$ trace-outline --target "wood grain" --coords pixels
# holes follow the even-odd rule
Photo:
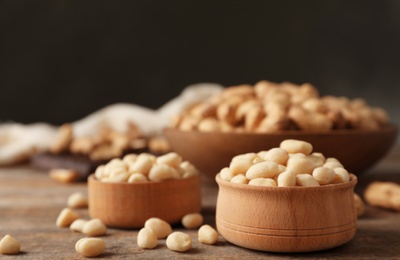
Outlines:
[[[201,211],[201,184],[199,176],[194,176],[190,178],[157,182],[152,181],[137,183],[109,183],[96,180],[92,174],[88,179],[89,199],[89,213],[92,218],[98,218],[104,222],[107,226],[121,228],[139,228],[143,227],[146,220],[152,217],[157,217],[166,221],[171,224],[179,223],[183,216],[190,213],[196,213]]]
[[[356,232],[357,215],[354,204],[353,191],[357,181],[357,177],[351,174],[351,182],[317,187],[264,187],[233,183],[223,180],[217,175],[216,180],[219,186],[219,193],[216,208],[216,222],[218,230],[223,237],[232,243],[247,248],[271,252],[308,252],[332,248],[344,244],[352,239]]]
[[[56,228],[55,221],[62,208],[66,207],[67,197],[75,191],[87,192],[86,183],[80,183],[71,185],[59,184],[51,180],[45,172],[36,171],[24,166],[9,168],[0,168],[0,237],[8,233],[21,241],[22,251],[18,256],[0,256],[0,259],[86,259],[79,256],[74,249],[75,243],[85,235],[72,232],[68,229]],[[169,251],[165,245],[165,240],[160,240],[158,246],[155,250],[146,250],[138,248],[136,242],[137,230],[109,229],[107,236],[103,237],[106,243],[106,253],[100,258],[105,259],[229,259],[309,259],[398,259],[400,255],[400,213],[367,206],[366,213],[358,222],[357,232],[353,240],[342,246],[329,250],[311,253],[281,254],[264,252],[251,250],[232,245],[220,236],[218,244],[212,246],[200,244],[197,239],[197,230],[186,230],[177,224],[173,228],[187,233],[193,238],[193,248],[186,253],[180,253]],[[397,146],[377,167],[359,177],[359,182],[356,187],[356,191],[361,194],[366,185],[375,180],[394,181],[400,184],[400,146]],[[217,193],[217,185],[209,180],[203,180],[202,195],[203,203],[202,212],[205,218],[205,223],[215,226],[215,208]],[[87,209],[76,210],[84,218],[89,218]]]

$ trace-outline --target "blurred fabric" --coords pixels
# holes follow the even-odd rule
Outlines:
[[[155,109],[178,95],[185,86],[200,82],[215,82],[226,86],[244,83],[253,83],[263,79],[274,81],[310,82],[319,88],[322,94],[365,98],[370,105],[383,107],[388,110],[393,121],[400,125],[400,112],[398,102],[400,95],[400,1],[377,0],[279,1],[246,1],[242,0],[196,1],[140,1],[16,0],[2,0],[0,6],[0,121],[13,121],[27,123],[42,121],[58,124],[77,120],[107,105],[120,102],[133,103]]]

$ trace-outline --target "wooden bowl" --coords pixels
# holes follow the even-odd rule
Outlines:
[[[202,173],[214,179],[216,174],[224,167],[229,165],[231,159],[236,155],[251,152],[257,152],[276,147],[285,139],[297,139],[306,141],[312,143],[315,152],[321,152],[327,157],[334,157],[340,160],[340,161],[348,171],[356,174],[360,174],[382,158],[388,151],[395,142],[398,130],[396,126],[391,125],[379,130],[374,131],[360,130],[338,130],[318,133],[298,131],[286,131],[278,133],[270,133],[266,134],[258,133],[234,133],[212,132],[182,131],[175,129],[165,129],[164,133],[171,145],[172,149],[181,155],[187,160],[194,164]]]
[[[220,178],[218,173],[216,180],[219,186],[219,190],[216,211],[216,223],[219,233],[228,241],[239,246],[251,249],[273,252],[307,252],[328,249],[341,245],[351,240],[356,232],[357,216],[353,196],[353,191],[358,179],[355,175],[351,175],[351,181],[347,183],[329,185],[317,187],[265,187],[231,183]]]
[[[101,182],[92,175],[88,178],[89,208],[89,213],[92,218],[98,218],[104,222],[108,227],[127,228],[139,228],[143,227],[146,220],[152,217],[158,217],[172,224],[180,222],[183,216],[189,213],[200,212],[201,208],[201,186],[200,177],[196,176],[185,179],[171,180],[160,182],[128,183],[113,183]]]

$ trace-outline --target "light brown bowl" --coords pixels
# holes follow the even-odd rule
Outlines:
[[[128,183],[113,183],[101,182],[92,175],[88,177],[89,201],[89,213],[92,218],[98,218],[104,222],[108,227],[129,228],[139,228],[143,227],[146,220],[152,217],[158,217],[172,224],[180,222],[183,216],[189,213],[200,212],[201,208],[201,186],[200,177],[196,176],[185,179],[171,180],[160,182]]]
[[[355,175],[351,175],[351,181],[347,183],[329,185],[317,187],[265,187],[231,183],[220,178],[218,173],[216,180],[219,186],[219,190],[216,211],[216,223],[219,233],[228,241],[239,246],[251,249],[274,252],[307,252],[328,249],[341,245],[351,240],[355,236],[357,216],[353,196],[353,191],[358,179]]]
[[[204,174],[212,178],[224,167],[229,165],[231,159],[236,155],[251,152],[257,152],[276,147],[285,139],[297,139],[306,141],[312,143],[315,152],[321,152],[327,157],[334,157],[340,160],[340,161],[348,171],[358,175],[370,167],[385,155],[395,142],[398,130],[396,126],[391,125],[377,131],[357,130],[338,130],[318,133],[294,131],[286,131],[278,133],[270,133],[266,134],[258,133],[232,133],[212,132],[182,131],[175,129],[165,129],[164,133],[171,145],[172,149],[181,155],[187,160],[194,164]]]

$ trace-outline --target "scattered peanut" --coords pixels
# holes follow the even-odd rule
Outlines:
[[[59,227],[69,227],[75,220],[79,218],[79,215],[75,212],[72,210],[68,208],[64,208],[60,213],[56,221],[56,225]]]
[[[88,206],[88,200],[86,196],[85,196],[80,192],[75,192],[69,196],[67,203],[68,207],[73,208],[87,208]]]
[[[82,233],[92,237],[105,235],[107,231],[107,227],[104,224],[100,219],[93,219],[89,221],[83,226]]]
[[[77,171],[73,169],[51,169],[49,173],[50,178],[57,181],[61,183],[69,183],[76,182],[79,178],[80,177]]]
[[[70,228],[72,231],[83,232],[83,229],[85,225],[88,221],[83,219],[78,219],[71,223]]]
[[[192,241],[189,235],[186,234],[182,232],[173,232],[167,237],[166,244],[169,249],[173,251],[184,252],[189,250],[192,246]]]
[[[203,216],[199,213],[191,213],[186,215],[182,218],[182,222],[181,220],[183,226],[188,229],[193,229],[197,228],[201,226],[203,222]]]
[[[367,203],[373,206],[381,207],[398,211],[400,211],[400,185],[396,183],[392,182],[374,182],[369,184],[366,189],[364,193],[364,197]]]
[[[198,239],[200,243],[211,245],[216,244],[218,241],[218,234],[216,230],[209,225],[202,225],[198,231]]]
[[[166,238],[172,231],[172,229],[169,223],[159,218],[154,218],[151,218],[146,221],[144,226],[154,231],[158,239]]]
[[[104,253],[105,249],[105,245],[104,241],[100,238],[83,238],[79,240],[78,240],[75,246],[76,251],[83,256],[88,257],[95,257],[100,255]]]
[[[156,247],[158,243],[157,236],[155,232],[152,229],[145,227],[139,231],[137,238],[137,243],[140,248],[148,249],[152,249]]]
[[[20,243],[18,240],[11,236],[7,234],[0,240],[0,253],[3,254],[7,254],[11,255],[14,254],[18,254],[20,251]]]

